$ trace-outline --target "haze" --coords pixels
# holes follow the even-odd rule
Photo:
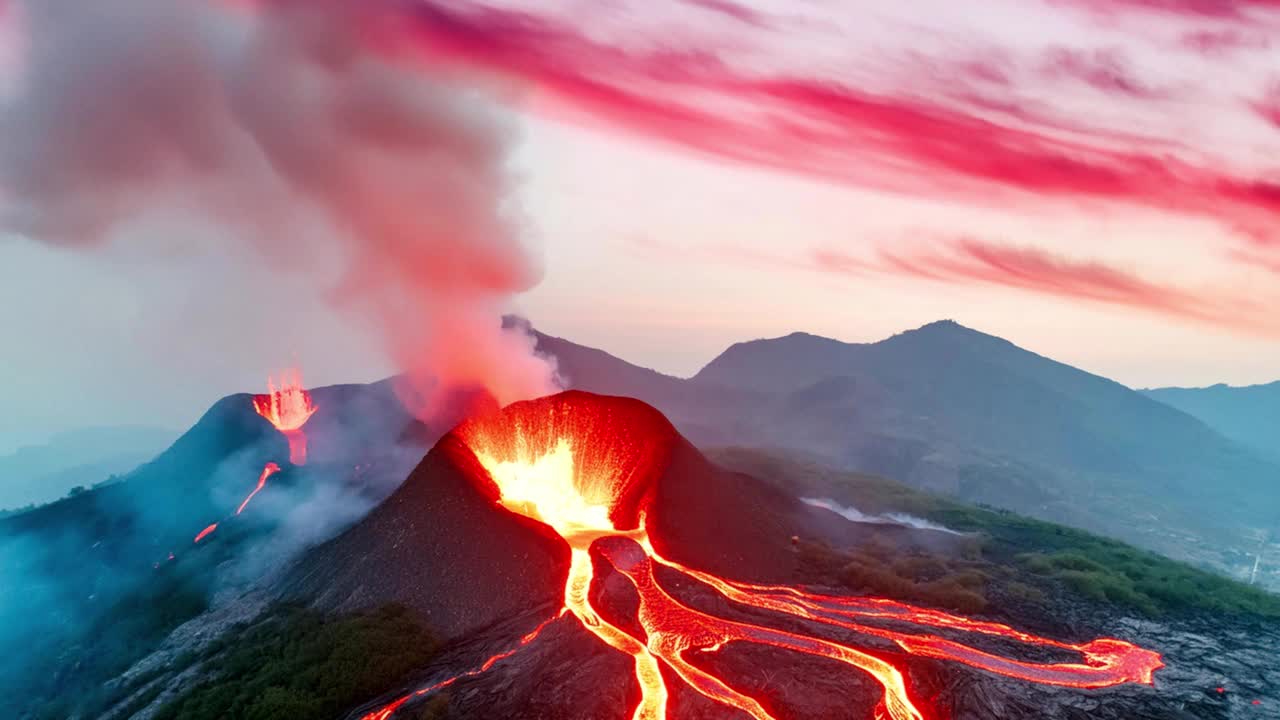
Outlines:
[[[687,3],[638,17],[628,3],[612,9],[554,3],[530,16],[561,33],[568,12],[588,12],[604,35],[625,26],[634,67],[594,67],[554,58],[560,75],[534,67],[518,93],[514,204],[521,209],[525,242],[541,256],[544,280],[511,306],[540,328],[674,375],[690,375],[732,342],[801,330],[851,341],[868,341],[948,317],[1134,387],[1275,381],[1280,332],[1276,324],[1274,206],[1263,193],[1211,196],[1210,188],[1268,182],[1280,142],[1275,105],[1280,49],[1267,38],[1276,14],[1240,1],[1233,13],[1201,14],[1117,3],[1109,11],[1084,1],[1059,3],[1000,2],[999,12],[957,13],[945,3],[855,3],[837,17],[785,3]],[[70,427],[135,423],[183,428],[221,394],[260,389],[269,371],[298,363],[310,385],[372,380],[397,369],[362,322],[321,302],[332,289],[280,274],[202,236],[225,231],[197,216],[146,223],[87,253],[71,251],[14,233],[0,243],[0,322],[6,330],[0,448]],[[958,114],[1037,135],[1018,139],[1027,166],[1007,178],[947,160],[946,166],[863,130],[828,139],[824,155],[796,155],[716,113],[679,126],[675,107],[607,106],[566,89],[569,76],[622,88],[665,83],[675,99],[746,67],[792,78],[856,85],[901,108],[926,101],[936,118]],[[423,32],[444,33],[464,22],[484,41],[458,51],[461,61],[500,68],[532,43],[502,25],[517,9],[497,7],[487,15],[440,7],[451,23],[425,18]],[[796,98],[725,92],[725,97],[767,117],[823,118]],[[1114,172],[1118,180],[1096,183],[1084,165],[1064,176],[1037,175],[1032,146],[1046,163],[1065,148]],[[1188,187],[1150,187],[1151,178],[1124,176],[1123,159],[1135,153],[1159,160]],[[594,38],[565,36],[562,46],[595,52]],[[19,63],[7,62],[5,87],[12,88]],[[666,53],[644,55],[661,36]]]

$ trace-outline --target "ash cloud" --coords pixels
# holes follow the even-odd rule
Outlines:
[[[514,295],[538,283],[541,268],[524,243],[505,161],[514,136],[511,121],[473,77],[399,62],[383,29],[401,7],[390,2],[293,1],[230,5],[189,0],[123,0],[106,5],[65,0],[32,0],[14,5],[24,46],[15,87],[0,106],[0,221],[6,229],[62,247],[91,248],[127,244],[159,221],[171,237],[157,254],[179,254],[195,237],[229,237],[227,251],[282,273],[299,273],[327,289],[332,306],[376,328],[389,356],[407,374],[407,397],[427,412],[444,387],[484,387],[504,402],[552,391],[554,372],[547,360],[534,356],[530,337],[500,322]],[[204,235],[189,229],[204,222],[225,232]]]

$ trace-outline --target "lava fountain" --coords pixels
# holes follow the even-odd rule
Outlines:
[[[312,402],[310,393],[303,388],[299,371],[294,369],[282,372],[278,388],[274,379],[268,378],[268,394],[255,396],[253,402],[255,410],[287,438],[290,452],[290,462],[295,465],[303,465],[306,461],[306,437],[302,428],[318,408]]]
[[[795,619],[890,642],[908,654],[967,665],[987,672],[1037,683],[1082,688],[1100,688],[1126,683],[1151,684],[1154,671],[1164,666],[1159,654],[1118,639],[1105,638],[1074,645],[1028,634],[1002,624],[980,621],[886,599],[822,595],[794,586],[759,585],[729,580],[665,558],[651,543],[648,521],[656,510],[654,487],[679,436],[659,412],[637,401],[570,392],[551,397],[515,404],[494,415],[470,420],[454,431],[476,459],[475,476],[481,490],[502,508],[547,525],[569,545],[570,561],[560,616],[569,614],[606,645],[631,657],[641,697],[630,713],[631,720],[660,720],[667,717],[668,678],[674,678],[716,703],[740,710],[756,720],[777,720],[759,699],[733,688],[727,680],[689,661],[692,652],[716,652],[730,643],[752,643],[830,659],[870,675],[882,688],[871,716],[881,720],[924,720],[925,715],[915,702],[904,669],[864,648],[818,635],[716,616],[682,602],[661,582],[658,569],[702,583],[731,604],[791,618],[786,627],[796,628]],[[639,598],[636,620],[643,633],[629,632],[608,622],[592,604],[593,550],[632,584]],[[1077,653],[1079,662],[1033,663],[996,655],[943,636],[988,635],[1023,644]],[[362,720],[387,720],[410,699],[483,671],[535,639],[541,626],[514,648],[491,658],[482,667],[409,694],[365,716]]]

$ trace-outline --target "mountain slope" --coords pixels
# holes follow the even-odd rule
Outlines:
[[[1240,387],[1234,387],[1222,384],[1204,388],[1165,388],[1142,390],[1145,395],[1180,410],[1201,420],[1223,435],[1274,459],[1280,459],[1280,381],[1268,384]]]
[[[0,653],[28,658],[16,672],[0,674],[0,690],[23,700],[15,715],[39,711],[42,717],[69,717],[77,704],[90,701],[103,681],[124,669],[177,625],[202,612],[215,594],[250,582],[352,522],[393,489],[430,443],[457,420],[451,416],[430,427],[416,422],[402,408],[389,381],[370,385],[332,386],[311,391],[318,409],[305,428],[310,445],[306,467],[291,466],[286,439],[254,411],[250,394],[231,395],[215,403],[195,425],[158,456],[116,481],[0,520],[0,636]],[[233,514],[268,460],[282,466],[243,515]],[[192,537],[215,521],[218,531],[197,545]]]
[[[326,611],[351,611],[393,601],[416,610],[434,631],[450,638],[471,632],[562,595],[569,561],[569,547],[546,526],[496,507],[478,478],[486,476],[466,442],[454,431],[442,438],[404,482],[386,501],[345,533],[307,553],[280,584],[284,598],[305,600]],[[601,409],[649,416],[672,447],[653,489],[655,545],[669,549],[672,558],[743,579],[777,581],[792,578],[796,569],[788,538],[797,533],[852,542],[857,530],[826,509],[812,507],[751,478],[728,473],[711,464],[653,409],[634,399],[571,391],[529,402],[558,407],[557,413]]]
[[[1276,639],[1277,625],[1255,612],[1280,612],[1274,597],[1092,535],[921,494],[888,480],[844,473],[756,450],[715,451],[710,458],[675,438],[677,446],[659,479],[656,519],[666,518],[664,553],[725,575],[818,585],[823,593],[863,593],[943,607],[981,592],[984,606],[964,612],[1070,642],[1102,635],[1128,639],[1163,653],[1170,667],[1160,671],[1156,688],[1134,685],[1087,691],[998,678],[951,663],[901,658],[909,678],[936,711],[926,717],[1078,720],[1082,718],[1171,720],[1249,718],[1274,706],[1274,673],[1268,660]],[[286,583],[287,596],[319,605],[329,626],[342,624],[347,613],[399,600],[443,628],[444,649],[406,683],[351,709],[346,718],[357,720],[418,688],[482,667],[487,670],[463,677],[443,694],[411,699],[390,718],[627,718],[636,700],[634,663],[596,640],[570,617],[552,622],[536,641],[521,648],[521,638],[554,615],[564,582],[563,542],[485,497],[465,449],[446,436],[391,498],[351,530],[305,556]],[[804,655],[736,644],[716,653],[693,653],[700,665],[725,673],[734,687],[777,704],[782,718],[842,717],[875,704],[877,690],[867,677]],[[211,682],[224,686],[278,671],[288,657],[244,667],[248,638],[233,632],[210,653],[174,652],[158,681],[178,707],[191,708]],[[874,512],[904,510],[982,537],[850,522],[795,502],[797,493],[830,498]],[[699,607],[753,622],[769,618],[717,599],[706,587],[665,577],[665,588]],[[618,577],[602,568],[591,593],[611,623],[635,608]],[[669,718],[737,718],[737,714],[707,705],[673,678]],[[299,697],[331,688],[336,678],[311,671],[290,679]],[[1159,623],[1136,619],[1141,605],[1158,600]],[[1259,602],[1257,609],[1220,610],[1218,601]],[[1000,641],[980,647],[1001,654],[1024,652]],[[113,720],[152,717],[132,711],[110,716]],[[1025,659],[1043,662],[1058,656],[1041,652]],[[252,626],[273,622],[269,611]],[[763,571],[756,561],[772,555]],[[1167,585],[1156,597],[1144,593]]]
[[[801,333],[733,345],[688,381],[653,373],[607,355],[561,341],[543,343],[550,354],[565,354],[570,383],[581,377],[591,391],[631,394],[657,406],[695,443],[783,447],[808,452],[838,466],[900,478],[919,487],[1109,534],[1179,557],[1236,571],[1247,553],[1244,528],[1275,524],[1280,508],[1271,491],[1280,466],[1214,432],[1201,421],[1110,380],[1023,350],[1007,341],[947,321],[931,324],[876,343],[852,344]]]

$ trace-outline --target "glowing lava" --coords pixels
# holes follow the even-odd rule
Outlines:
[[[217,529],[218,525],[216,522],[208,526],[195,536],[193,543],[197,544]]]
[[[261,473],[256,486],[242,502],[237,509],[235,514],[240,515],[255,495],[259,493],[265,486],[267,480],[271,475],[280,470],[280,467],[275,462],[267,462]]]
[[[318,408],[312,402],[310,393],[302,387],[300,373],[295,369],[282,373],[278,388],[273,378],[268,378],[268,394],[255,396],[253,402],[256,411],[287,437],[290,451],[290,462],[296,465],[303,465],[306,461],[306,437],[302,428]]]
[[[1124,641],[1104,638],[1077,645],[1037,637],[998,623],[978,621],[884,599],[820,595],[792,586],[766,586],[731,581],[663,558],[650,541],[645,515],[653,509],[653,489],[678,435],[659,413],[637,401],[570,393],[512,405],[499,414],[469,421],[455,431],[488,477],[477,478],[481,488],[505,509],[546,524],[562,537],[572,551],[562,607],[605,644],[632,657],[641,697],[631,714],[632,720],[660,720],[666,717],[668,696],[664,667],[698,693],[718,703],[741,710],[757,720],[777,720],[760,700],[731,687],[726,680],[690,662],[692,652],[716,652],[729,643],[753,643],[835,660],[872,676],[883,689],[872,715],[879,720],[923,720],[901,668],[871,652],[829,638],[719,617],[687,605],[666,590],[655,571],[661,567],[703,584],[731,603],[889,641],[909,654],[963,664],[1000,675],[1038,683],[1081,688],[1100,688],[1126,683],[1151,683],[1154,671],[1164,666],[1158,654]],[[636,617],[644,635],[640,638],[604,620],[591,603],[589,591],[594,578],[591,548],[634,586],[640,601]],[[929,629],[997,637],[1025,644],[1078,653],[1080,662],[1032,663],[995,655],[935,634]],[[403,697],[366,716],[363,720],[386,720],[410,699],[456,681],[458,676]],[[917,632],[889,629],[887,622],[919,628]]]

